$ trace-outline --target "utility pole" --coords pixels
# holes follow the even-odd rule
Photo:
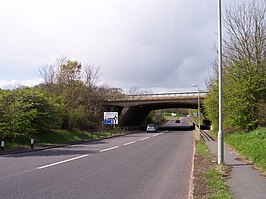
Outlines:
[[[200,131],[201,128],[200,123],[201,123],[200,108],[200,93],[199,86],[197,84],[193,84],[193,87],[197,87],[198,93],[198,115],[197,113],[198,117],[198,125]]]
[[[223,126],[222,121],[223,123],[222,112],[222,76],[223,78],[222,71],[223,73],[222,66],[222,19],[221,15],[222,9],[221,10],[222,4],[221,0],[218,0],[218,44],[219,70],[219,121],[218,140],[218,164],[223,164],[224,162],[224,145]]]

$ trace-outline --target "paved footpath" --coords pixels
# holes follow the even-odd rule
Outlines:
[[[253,168],[252,165],[240,159],[239,157],[241,157],[232,150],[225,146],[224,150],[225,158],[225,164],[232,167],[231,175],[230,179],[227,180],[227,183],[231,192],[234,196],[234,198],[239,199],[266,199],[266,178],[258,171]],[[217,146],[217,142],[215,141],[207,141],[206,143],[212,153],[217,156],[218,147]]]

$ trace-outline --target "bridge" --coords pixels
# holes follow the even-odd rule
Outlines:
[[[109,96],[107,100],[104,104],[105,108],[105,111],[117,111],[119,114],[119,123],[124,126],[131,125],[140,125],[146,118],[150,111],[154,110],[174,108],[181,108],[198,109],[198,97],[200,100],[200,104],[201,108],[203,99],[205,99],[209,92],[199,91],[201,92],[195,92],[190,92],[168,93],[147,94],[129,95],[125,95],[116,97],[114,96]]]

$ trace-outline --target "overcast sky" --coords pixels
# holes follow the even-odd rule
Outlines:
[[[56,59],[64,55],[72,60],[76,60],[84,64],[99,66],[102,74],[100,83],[125,89],[132,87],[149,88],[159,91],[167,90],[178,91],[191,88],[191,84],[198,84],[204,88],[205,80],[212,71],[211,62],[215,59],[212,49],[217,42],[217,0],[211,0],[86,0],[0,0],[0,88],[11,88],[19,84],[32,85],[40,82],[39,70],[42,66],[55,63]],[[237,0],[223,0],[223,6],[235,1]],[[238,0],[238,2],[247,2],[250,0]]]

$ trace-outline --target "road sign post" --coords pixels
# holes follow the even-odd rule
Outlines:
[[[31,140],[31,149],[35,148],[34,147],[34,141],[35,141],[32,137]]]
[[[2,140],[1,143],[1,151],[4,151],[5,142]]]

